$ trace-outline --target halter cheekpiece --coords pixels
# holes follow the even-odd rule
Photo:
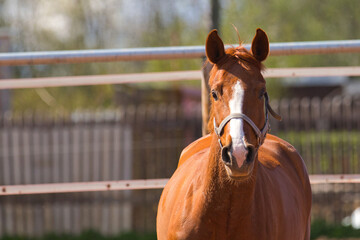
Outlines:
[[[215,117],[213,121],[214,125],[214,130],[219,139],[219,143],[221,148],[223,147],[220,140],[220,137],[224,128],[228,122],[232,119],[242,119],[248,123],[252,128],[256,134],[257,138],[258,147],[260,147],[263,143],[266,137],[266,134],[269,132],[270,128],[269,120],[268,116],[268,112],[276,119],[280,121],[281,120],[281,116],[274,112],[270,105],[269,104],[269,99],[267,93],[264,94],[265,102],[265,123],[262,129],[260,130],[256,125],[249,117],[244,114],[240,113],[233,113],[229,115],[220,123],[219,127],[217,127]]]

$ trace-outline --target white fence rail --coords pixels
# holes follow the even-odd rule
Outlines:
[[[61,64],[95,62],[124,61],[166,60],[164,59],[196,58],[205,57],[205,46],[184,46],[182,47],[166,47],[144,48],[120,49],[79,50],[67,51],[54,51],[32,52],[10,53],[0,53],[0,65],[23,65],[46,64]],[[344,40],[340,41],[298,42],[270,43],[270,56],[288,55],[319,54],[342,53],[351,53],[360,52],[360,40]],[[229,47],[239,45],[235,44],[226,46]],[[244,45],[249,49],[251,45]]]
[[[40,184],[16,185],[0,186],[0,195],[15,195],[38,194],[58,193],[81,192],[104,191],[126,190],[153,189],[160,189],[164,188],[169,179],[142,179],[140,180],[107,181],[89,182],[58,183],[48,184]],[[360,183],[360,174],[348,174],[330,175],[322,174],[320,175],[310,175],[310,184],[348,183]]]
[[[134,180],[112,181],[85,182],[60,183],[46,184],[40,184],[18,185],[0,186],[0,195],[18,195],[35,194],[58,193],[81,192],[104,191],[127,190],[150,189],[160,189],[165,186],[169,179],[144,179],[140,180]]]
[[[168,82],[172,81],[195,80],[201,78],[201,71],[175,71],[171,72],[149,73],[120,74],[104,75],[78,76],[55,77],[37,78],[9,79],[2,79],[0,82],[0,89],[10,89],[33,88],[51,87],[70,86],[100,85],[109,84],[141,83],[148,82]],[[316,77],[345,76],[360,76],[360,67],[356,66],[350,67],[325,67],[303,68],[276,68],[266,69],[264,73],[264,78],[307,77],[311,76]]]

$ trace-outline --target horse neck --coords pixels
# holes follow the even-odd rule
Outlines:
[[[240,183],[234,180],[229,179],[224,166],[221,159],[220,148],[217,136],[213,133],[212,145],[211,143],[209,158],[206,175],[205,184],[205,191],[207,199],[209,202],[209,204],[213,204],[218,207],[221,206],[229,206],[234,207],[243,208],[243,213],[250,210],[252,206],[253,202],[256,183],[257,164],[255,163],[253,175],[249,180]],[[254,160],[257,162],[257,159]]]

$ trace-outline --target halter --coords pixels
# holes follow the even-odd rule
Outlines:
[[[270,128],[269,120],[268,116],[268,112],[276,119],[280,121],[281,121],[281,116],[274,112],[274,111],[269,104],[269,99],[267,93],[264,94],[265,100],[265,124],[261,130],[257,127],[255,123],[247,116],[245,114],[239,113],[233,113],[229,115],[220,123],[219,127],[217,127],[215,119],[215,116],[213,121],[214,123],[214,130],[219,139],[219,143],[221,148],[223,148],[220,138],[223,130],[226,124],[232,119],[242,119],[244,120],[251,126],[255,133],[257,137],[258,147],[260,147],[263,143],[266,137],[266,134],[269,132]]]

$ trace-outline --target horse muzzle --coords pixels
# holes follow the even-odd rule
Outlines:
[[[245,146],[240,150],[236,149],[236,150],[232,149],[231,145],[225,146],[221,149],[221,157],[224,164],[227,172],[230,178],[237,179],[239,180],[248,178],[251,174],[254,166],[254,161],[256,154],[256,150],[253,145],[249,145]]]

